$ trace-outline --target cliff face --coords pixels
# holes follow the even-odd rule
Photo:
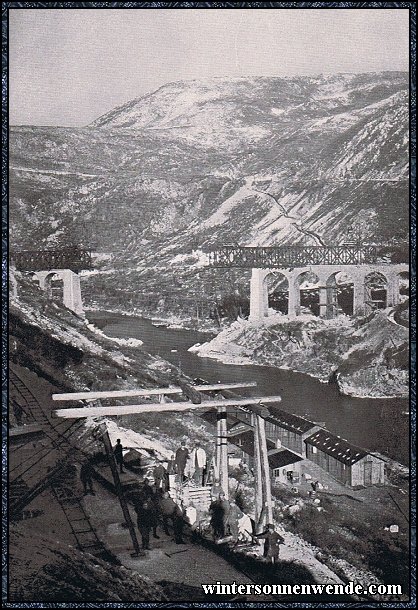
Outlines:
[[[115,109],[83,129],[12,127],[10,140],[11,184],[10,210],[12,247],[52,247],[80,241],[100,253],[96,258],[97,272],[85,278],[85,293],[91,301],[101,301],[102,287],[121,296],[133,308],[143,294],[192,296],[202,289],[212,295],[218,290],[208,282],[203,288],[196,277],[202,266],[201,249],[232,242],[248,245],[269,245],[289,243],[338,244],[359,236],[366,242],[391,243],[390,252],[406,250],[408,239],[408,79],[403,72],[312,77],[219,79],[173,83]]]

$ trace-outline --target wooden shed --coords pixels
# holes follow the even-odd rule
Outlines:
[[[275,449],[268,452],[269,465],[272,471],[273,481],[276,486],[278,483],[287,484],[292,484],[300,482],[301,470],[301,465],[305,460],[299,455],[287,449],[282,448],[280,449]]]
[[[307,458],[318,465],[340,482],[351,487],[365,486],[365,487],[377,484],[384,484],[384,460],[368,453],[363,449],[353,445],[346,440],[323,429],[319,429],[305,439]]]
[[[280,448],[282,446],[300,455],[305,456],[305,449],[304,440],[320,427],[314,423],[304,418],[280,409],[275,408],[266,419],[266,435],[268,439],[275,443],[276,447]]]

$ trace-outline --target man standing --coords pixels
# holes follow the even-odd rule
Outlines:
[[[279,555],[280,547],[279,545],[284,543],[284,538],[274,530],[274,524],[267,524],[267,530],[261,533],[254,536],[254,538],[259,539],[265,539],[263,556],[266,561],[270,563],[277,563]]]
[[[167,472],[162,463],[158,463],[154,468],[153,472],[155,488],[157,489],[161,489],[165,491],[165,490],[167,486]]]
[[[90,494],[95,495],[93,488],[93,483],[92,479],[93,475],[93,469],[89,460],[87,460],[81,465],[80,474],[80,479],[83,485],[84,491],[84,495]]]
[[[186,442],[181,440],[181,446],[177,449],[175,459],[179,476],[180,478],[180,482],[183,483],[185,478],[184,473],[188,456],[189,456],[189,452],[186,446]]]
[[[193,464],[194,470],[193,478],[197,486],[203,486],[203,478],[204,472],[206,468],[206,463],[207,459],[205,450],[201,446],[197,441],[191,455]]]
[[[168,521],[171,520],[173,527],[175,542],[178,544],[183,544],[183,528],[184,524],[183,517],[183,512],[180,507],[176,504],[167,491],[165,491],[160,501],[160,508],[163,524],[164,531],[166,535],[170,535],[168,528]]]
[[[114,453],[115,459],[120,468],[120,473],[124,473],[123,466],[124,465],[123,458],[123,448],[121,444],[121,440],[117,439],[115,448],[114,449]]]
[[[225,493],[221,492],[219,495],[218,499],[211,503],[209,510],[211,514],[211,524],[213,532],[214,539],[216,540],[224,538],[227,532],[228,523],[230,507],[228,500],[227,501],[225,497]]]
[[[168,485],[168,489],[174,489],[175,487],[175,476],[177,472],[177,466],[176,462],[175,457],[173,454],[167,464]]]
[[[145,500],[136,508],[137,514],[137,522],[138,528],[141,534],[142,541],[142,545],[144,550],[150,550],[150,532],[154,525],[155,517],[155,512],[150,500]]]

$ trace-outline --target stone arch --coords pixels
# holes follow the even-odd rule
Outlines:
[[[331,318],[336,317],[340,313],[352,316],[354,312],[354,287],[355,281],[353,276],[351,273],[344,270],[339,270],[330,274],[325,283],[326,293],[326,317]]]
[[[310,309],[312,315],[320,316],[320,302],[319,291],[320,277],[310,269],[299,272],[295,277],[294,286],[296,293],[296,298],[297,302],[295,307],[296,315],[300,315],[302,308]]]
[[[382,271],[372,270],[364,277],[365,299],[365,310],[367,314],[377,309],[384,309],[388,306],[389,290],[389,279]]]
[[[84,312],[81,295],[80,277],[70,269],[53,269],[46,271],[40,271],[36,272],[40,288],[46,292],[48,297],[54,300],[60,301],[68,308],[78,315],[84,317]]]
[[[33,281],[37,286],[38,287],[40,287],[41,281],[40,283],[40,279],[37,273],[35,272],[30,272],[26,275],[28,275],[29,279]]]
[[[264,280],[266,286],[268,302],[268,307],[273,309],[286,315],[289,313],[289,283],[287,275],[279,270],[274,270],[267,274]]]
[[[62,275],[59,271],[52,271],[44,277],[44,288],[47,294],[48,298],[54,301],[59,302],[63,302],[64,298],[64,279]]]

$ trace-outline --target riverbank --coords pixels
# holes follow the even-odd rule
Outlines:
[[[141,319],[148,319],[156,326],[164,326],[171,329],[179,329],[216,334],[220,332],[225,326],[222,322],[215,324],[212,320],[206,319],[199,319],[170,314],[165,315],[157,312],[148,312],[133,308],[130,310],[119,308],[103,308],[99,309],[95,307],[84,307],[85,313],[97,313],[98,310],[103,313],[116,314]]]
[[[409,392],[408,359],[408,331],[405,327],[393,324],[385,311],[373,314],[367,318],[350,319],[344,316],[331,320],[322,320],[310,315],[301,316],[296,320],[280,315],[273,315],[258,322],[239,319],[213,339],[201,345],[193,346],[190,350],[202,357],[215,359],[226,364],[245,365],[251,364],[275,366],[280,369],[300,372],[315,378],[324,383],[336,383],[340,392],[345,395],[363,398],[382,398],[407,397]]]
[[[218,360],[202,357],[188,350],[194,345],[207,343],[214,338],[211,334],[180,329],[171,329],[164,326],[155,326],[150,320],[117,314],[95,312],[88,315],[90,322],[99,327],[105,335],[114,338],[136,338],[143,341],[141,349],[170,363],[191,377],[204,379],[211,383],[244,382],[250,380],[257,383],[257,387],[248,391],[249,395],[280,395],[282,399],[281,408],[326,426],[328,430],[371,452],[379,452],[405,465],[409,464],[409,439],[408,417],[404,414],[408,409],[408,401],[403,398],[357,398],[341,395],[335,383],[319,383],[317,379],[304,373],[299,373],[273,366],[246,364],[223,364]]]
[[[199,320],[172,315],[154,315],[148,318],[155,326],[212,334],[216,335],[208,341],[191,347],[190,351],[203,358],[210,358],[229,365],[241,365],[272,366],[282,370],[305,374],[325,384],[335,383],[340,394],[357,398],[407,398],[409,394],[409,333],[407,327],[394,323],[394,312],[390,310],[379,311],[365,318],[350,318],[342,315],[332,320],[323,320],[308,313],[292,319],[271,310],[271,315],[259,322],[239,319],[231,324],[222,322],[220,326],[209,320]],[[109,309],[108,313],[143,319],[142,311],[131,312],[120,309]],[[94,314],[96,309],[85,309]]]

